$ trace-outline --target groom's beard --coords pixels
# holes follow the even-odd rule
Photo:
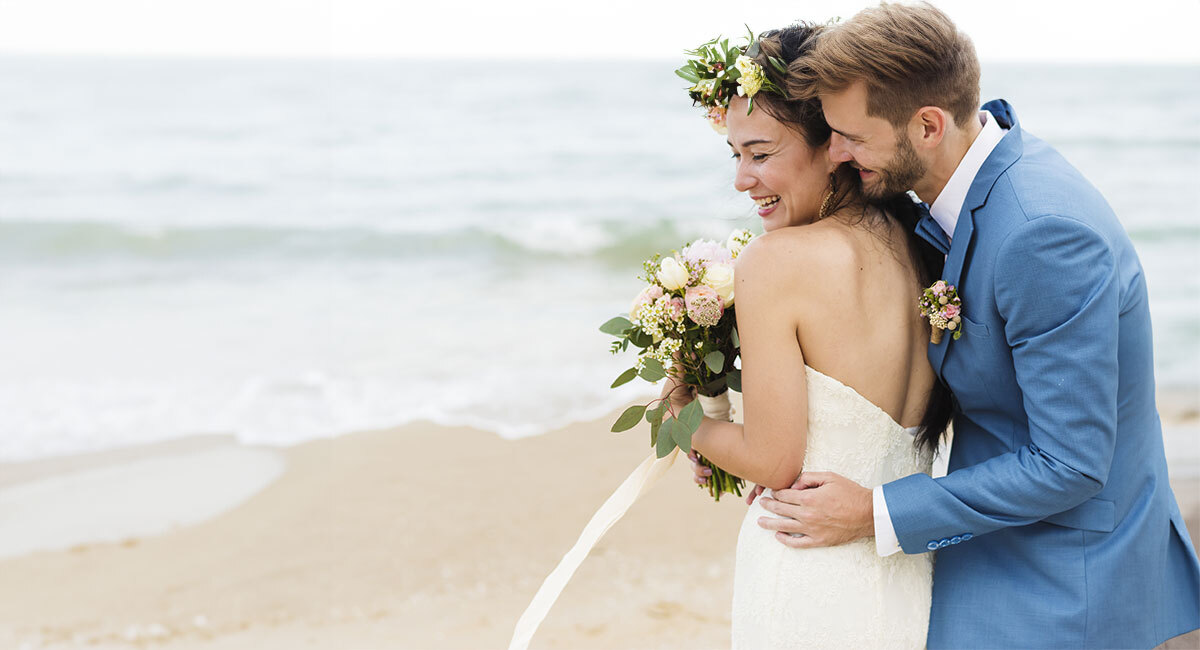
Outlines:
[[[862,190],[865,197],[870,200],[877,201],[888,199],[908,191],[926,174],[928,167],[918,156],[913,146],[905,134],[901,133],[898,138],[897,150],[894,156],[882,169],[878,170],[879,176],[875,183],[864,184]]]

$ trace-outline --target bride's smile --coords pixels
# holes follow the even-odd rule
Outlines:
[[[811,223],[817,220],[822,202],[829,185],[829,175],[837,166],[830,161],[828,143],[811,146],[799,132],[770,115],[764,104],[756,103],[754,110],[747,115],[748,101],[740,97],[731,100],[728,112],[728,142],[736,163],[734,185],[738,191],[747,193],[754,202],[765,231]]]
[[[758,212],[759,216],[764,218],[773,212],[778,205],[781,199],[780,195],[769,195],[767,196],[753,196],[751,197],[758,206]]]

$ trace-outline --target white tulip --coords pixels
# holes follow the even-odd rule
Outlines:
[[[670,290],[676,290],[684,287],[688,284],[689,274],[686,268],[682,265],[673,257],[667,257],[662,260],[656,277],[665,289]]]

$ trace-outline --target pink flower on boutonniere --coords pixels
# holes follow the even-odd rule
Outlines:
[[[961,310],[962,304],[955,287],[939,280],[923,292],[918,302],[921,314],[929,320],[931,327],[931,343],[936,345],[941,342],[944,331],[949,330],[953,332],[952,337],[956,340],[962,335],[961,324]]]

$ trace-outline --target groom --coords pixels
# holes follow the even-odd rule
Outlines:
[[[938,552],[928,642],[929,648],[1150,647],[1200,626],[1200,569],[1168,480],[1160,424],[1155,405],[1150,316],[1143,270],[1124,230],[1102,196],[1050,146],[1022,130],[1013,107],[1001,99],[978,108],[979,69],[973,46],[943,13],[929,5],[884,4],[860,13],[823,36],[813,55],[817,89],[832,130],[831,157],[859,169],[865,194],[879,199],[911,189],[931,207],[917,231],[947,255],[943,278],[962,298],[962,337],[929,345],[928,358],[958,400],[948,475],[937,480],[918,473],[870,490],[833,473],[808,473],[763,506],[784,518],[762,520],[763,527],[804,536],[776,535],[791,547],[830,546],[874,535],[879,554]]]

